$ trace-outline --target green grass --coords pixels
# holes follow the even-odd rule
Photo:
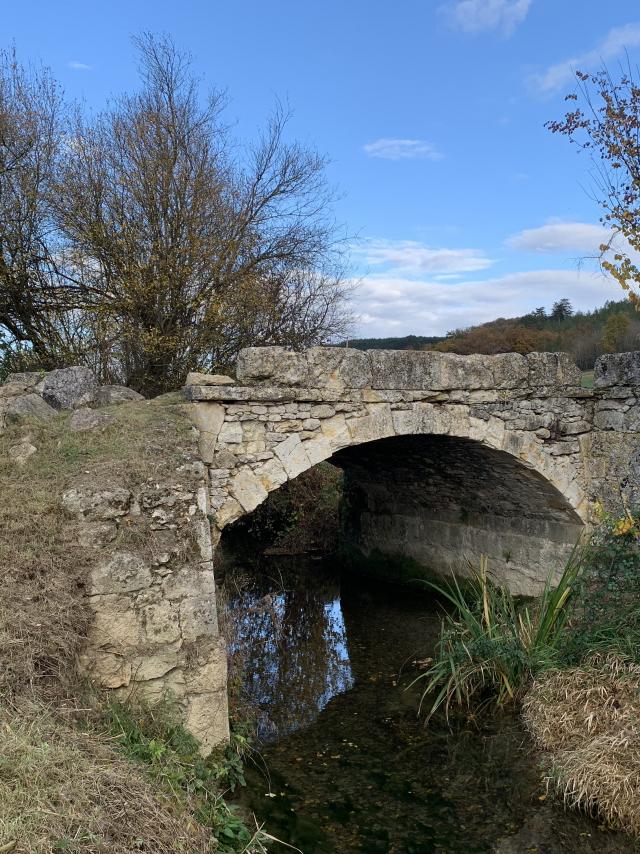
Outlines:
[[[541,596],[532,602],[523,602],[490,580],[486,559],[472,579],[424,582],[446,600],[452,610],[444,615],[435,658],[417,680],[426,682],[421,705],[429,703],[429,717],[443,705],[447,713],[453,706],[480,707],[493,703],[503,705],[519,701],[538,673],[550,668],[568,668],[578,666],[595,654],[618,656],[622,660],[640,663],[640,517],[628,513],[620,519],[605,518],[587,543],[575,549],[558,583],[554,585],[549,579]]]

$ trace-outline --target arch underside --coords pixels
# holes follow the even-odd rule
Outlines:
[[[516,593],[530,595],[541,591],[550,573],[560,571],[585,527],[567,499],[545,477],[509,454],[472,439],[440,435],[406,435],[380,439],[344,448],[328,459],[344,471],[347,497],[344,537],[366,556],[374,553],[411,558],[427,570],[443,575],[464,575],[480,565],[481,556],[487,556],[490,575]]]

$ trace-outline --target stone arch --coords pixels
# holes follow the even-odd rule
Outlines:
[[[404,549],[398,542],[402,529],[393,531],[388,519],[377,527],[393,546],[388,551],[415,558],[428,558],[429,569],[462,572],[467,564],[477,564],[481,554],[488,554],[496,577],[516,592],[528,594],[538,592],[544,584],[550,569],[559,569],[573,548],[588,517],[589,504],[573,469],[542,450],[538,442],[524,432],[506,431],[503,422],[496,418],[481,419],[471,416],[467,406],[439,407],[429,404],[414,405],[411,409],[393,413],[388,403],[367,404],[366,412],[348,421],[330,414],[321,436],[304,440],[293,434],[283,440],[279,456],[253,468],[245,463],[236,474],[233,487],[235,511],[218,526],[220,533],[226,525],[253,511],[274,490],[325,460],[349,470],[349,451],[356,449],[372,449],[374,460],[376,446],[382,444],[393,454],[392,440],[435,438],[457,442],[456,452],[470,453],[472,449],[486,449],[486,466],[498,468],[507,479],[506,488],[520,489],[520,510],[526,514],[519,520],[515,514],[501,517],[504,530],[499,535],[488,513],[485,521],[476,517],[476,526],[447,524],[447,538],[459,535],[460,549],[457,563],[449,554],[445,562],[436,560],[437,543],[431,536],[431,548],[421,550],[415,540],[420,535],[429,543],[429,518],[425,513],[419,520],[413,515],[414,542],[409,543],[409,532],[406,528]],[[365,552],[385,550],[379,536],[360,543]],[[396,516],[406,521],[408,508],[407,502]],[[495,482],[488,502],[498,500]],[[442,521],[433,517],[431,527],[443,527]],[[456,485],[463,492],[466,486],[464,480]],[[518,470],[530,473],[529,477],[518,476]],[[385,477],[391,481],[392,476],[387,467]],[[387,515],[383,513],[377,516],[378,523]],[[410,484],[400,481],[405,491]],[[476,451],[475,461],[477,477],[478,455]],[[371,467],[380,470],[379,462]],[[395,504],[390,492],[389,503]]]
[[[472,414],[471,407],[463,405],[438,405],[427,403],[414,403],[410,409],[393,411],[388,403],[367,404],[364,413],[349,419],[332,414],[322,421],[319,436],[302,440],[295,432],[287,435],[269,460],[241,464],[232,481],[231,494],[235,501],[218,518],[218,530],[256,508],[272,491],[320,462],[327,461],[344,449],[396,436],[441,435],[471,440],[496,451],[502,452],[514,458],[525,467],[534,470],[561,494],[584,523],[589,523],[591,509],[589,499],[576,462],[562,455],[554,455],[537,436],[522,430],[507,430],[503,420],[494,416],[482,418]]]

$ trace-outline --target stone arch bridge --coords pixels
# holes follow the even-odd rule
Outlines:
[[[154,670],[153,689],[170,688],[184,707],[188,727],[199,737],[205,750],[227,736],[225,655],[216,620],[212,554],[225,527],[255,509],[272,491],[321,461],[329,460],[344,470],[352,497],[351,540],[365,555],[373,550],[410,557],[439,572],[463,571],[484,553],[496,578],[518,593],[539,592],[550,570],[559,569],[600,503],[613,511],[623,503],[640,504],[640,353],[604,356],[596,366],[594,390],[582,388],[580,370],[563,354],[460,356],[447,353],[314,348],[299,353],[269,347],[245,349],[238,358],[236,378],[191,374],[185,392],[196,428],[201,465],[198,510],[200,557],[181,580],[197,592],[212,615],[192,640],[189,654],[164,674]],[[144,662],[148,647],[122,649],[118,654]],[[92,646],[114,649],[107,626]],[[144,667],[134,672],[131,683],[145,689]],[[88,670],[95,655],[87,652]]]

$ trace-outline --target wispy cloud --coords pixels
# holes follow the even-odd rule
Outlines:
[[[437,160],[442,158],[442,154],[438,150],[435,145],[427,141],[418,139],[382,138],[364,145],[363,149],[368,156],[372,157],[392,160],[413,159],[424,159]]]
[[[480,250],[465,248],[458,249],[442,248],[433,248],[416,241],[395,241],[370,239],[354,247],[354,254],[362,259],[368,266],[384,268],[387,272],[405,276],[431,274],[458,274],[478,271],[489,267],[493,262]]]
[[[525,19],[532,4],[533,0],[456,0],[456,2],[449,2],[440,8],[452,26],[462,31],[470,34],[497,31],[506,37],[512,35],[515,30]]]
[[[549,254],[576,253],[588,253],[597,254],[600,245],[610,240],[611,236],[610,230],[600,225],[581,222],[565,222],[558,220],[552,220],[542,226],[524,230],[510,237],[506,242],[508,247],[521,251]]]
[[[640,45],[640,22],[633,22],[622,26],[611,29],[603,41],[594,49],[549,66],[545,71],[529,76],[529,83],[531,88],[541,94],[546,95],[552,94],[569,86],[575,81],[574,75],[576,70],[587,70],[618,57],[627,49]]]
[[[444,334],[449,330],[486,322],[499,317],[511,317],[523,315],[539,305],[551,306],[558,298],[568,297],[576,309],[588,310],[608,299],[620,298],[620,289],[611,279],[595,271],[545,269],[537,271],[517,272],[499,277],[451,282],[440,282],[425,278],[418,280],[400,276],[376,275],[364,277],[355,295],[355,307],[360,317],[359,334],[369,336],[403,335],[407,334],[432,335]]]
[[[92,70],[92,66],[88,64],[75,60],[67,62],[67,67],[73,70],[85,71]]]

